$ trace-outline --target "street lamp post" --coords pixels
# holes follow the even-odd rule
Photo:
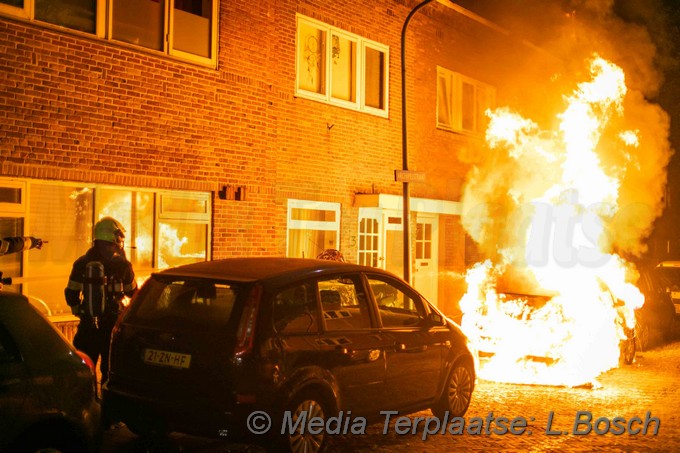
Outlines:
[[[406,62],[405,51],[406,33],[409,22],[415,13],[433,0],[424,0],[411,10],[404,22],[401,35],[401,78],[402,122],[402,168],[404,172],[408,172],[407,122],[406,85]],[[411,252],[410,229],[410,221],[409,217],[410,207],[410,201],[409,184],[408,180],[403,180],[403,252],[404,280],[411,283]]]

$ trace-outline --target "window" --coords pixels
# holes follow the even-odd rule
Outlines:
[[[175,325],[180,318],[183,324],[193,324],[197,327],[224,329],[231,319],[234,307],[238,298],[245,291],[242,286],[216,282],[206,279],[176,280],[172,277],[152,277],[147,285],[138,294],[139,303],[130,315],[138,322],[154,321],[165,322]]]
[[[25,210],[25,185],[19,182],[11,181],[4,184],[0,184],[0,238],[25,235],[24,230],[24,221],[23,214]],[[3,278],[17,277],[22,275],[23,263],[23,253],[11,253],[13,254],[0,255],[0,272]],[[7,291],[21,292],[21,284],[5,285],[3,289]]]
[[[308,283],[281,290],[274,298],[273,305],[273,315],[272,315],[274,326],[277,332],[286,334],[291,333],[314,333],[318,332],[318,314],[316,294],[314,286]]]
[[[7,285],[4,289],[23,293],[48,316],[70,315],[70,310],[65,303],[63,293],[73,262],[91,246],[93,239],[93,226],[100,217],[112,216],[121,222],[126,229],[125,252],[132,263],[139,283],[147,277],[152,270],[191,262],[208,260],[209,254],[210,222],[210,193],[162,192],[116,187],[34,180],[24,181],[0,178],[0,236],[36,236],[48,242],[42,249],[7,255],[0,258],[0,270],[8,277],[17,277],[17,284]]]
[[[407,294],[394,283],[380,276],[368,276],[368,282],[378,307],[381,320],[384,327],[397,327],[414,326],[418,325],[425,319],[426,315],[421,299],[415,295]]]
[[[432,230],[433,225],[430,223],[424,223],[418,222],[416,225],[416,235],[415,242],[416,250],[415,259],[420,260],[428,260],[432,258],[432,245],[433,241]]]
[[[160,201],[158,209],[157,240],[157,263],[160,268],[171,267],[207,260],[210,216],[210,204],[209,193],[162,193],[158,195]]]
[[[325,279],[318,282],[319,294],[326,330],[331,331],[366,329],[371,328],[371,322],[367,300],[364,293],[361,289],[363,285],[359,276],[343,277]]]
[[[0,255],[0,277],[5,278],[17,277],[22,275],[23,263],[23,253],[11,253],[4,255]],[[23,218],[19,217],[3,217],[0,217],[0,238],[19,236],[23,236],[24,226]],[[3,290],[18,292],[21,290],[21,285],[16,283],[12,285],[1,286]]]
[[[164,2],[145,0],[116,0],[112,5],[112,39],[129,43],[155,50],[164,51],[163,31],[164,27],[165,7]]]
[[[339,203],[317,202],[298,200],[288,200],[288,237],[287,256],[291,257],[314,258],[327,249],[337,249],[339,242],[340,208]]]
[[[388,47],[365,39],[359,36],[340,30],[318,21],[299,15],[297,15],[297,79],[296,92],[298,96],[372,113],[381,116],[387,116]]]
[[[438,67],[437,72],[437,126],[443,129],[474,134],[483,134],[488,124],[488,119],[485,114],[486,110],[492,108],[495,103],[495,88],[491,86],[454,72]]]
[[[123,42],[161,52],[186,60],[214,66],[216,62],[218,0],[23,0],[0,0],[0,12],[55,25],[69,29],[94,35],[105,39]]]

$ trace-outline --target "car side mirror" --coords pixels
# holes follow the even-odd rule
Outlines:
[[[427,328],[428,328],[445,325],[444,318],[439,313],[434,312],[430,313],[429,313],[426,319],[426,324]]]

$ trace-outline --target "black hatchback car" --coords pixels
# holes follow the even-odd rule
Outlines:
[[[98,451],[102,434],[99,402],[97,398],[93,363],[87,356],[76,350],[52,324],[31,304],[25,296],[7,291],[0,291],[0,451],[25,453],[42,451],[77,452]]]
[[[325,260],[286,258],[236,258],[186,265],[153,274],[140,290],[114,330],[110,358],[110,375],[103,392],[105,414],[126,424],[130,430],[140,435],[173,431],[233,440],[249,437],[248,418],[257,410],[271,417],[279,446],[294,451],[317,451],[323,448],[328,435],[303,429],[282,434],[282,421],[286,414],[294,420],[303,413],[325,420],[343,414],[378,421],[381,411],[399,411],[400,415],[429,408],[437,415],[464,416],[475,385],[475,359],[460,328],[444,316],[407,283],[392,274],[376,268]]]

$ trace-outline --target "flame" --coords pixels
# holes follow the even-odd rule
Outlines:
[[[460,303],[463,313],[462,328],[481,353],[479,376],[484,379],[510,382],[573,386],[593,382],[603,372],[619,365],[620,342],[631,336],[635,323],[634,311],[644,303],[644,298],[632,282],[636,274],[634,268],[614,252],[614,240],[608,228],[621,210],[619,203],[622,178],[628,169],[624,166],[603,165],[600,148],[610,143],[605,137],[623,118],[627,90],[623,69],[595,54],[590,62],[590,80],[580,83],[571,95],[564,98],[566,107],[558,116],[559,126],[556,131],[542,131],[537,124],[504,107],[487,113],[490,117],[486,140],[496,167],[487,173],[478,168],[473,169],[467,186],[465,204],[473,206],[463,218],[464,227],[477,243],[486,245],[490,259],[471,268],[466,275],[467,291]],[[638,130],[626,129],[616,135],[618,142],[628,149],[637,147],[641,138]],[[486,193],[494,193],[494,203],[482,197]],[[634,160],[627,153],[625,163]]]
[[[205,258],[205,251],[203,250],[196,253],[190,253],[182,252],[183,246],[188,243],[189,239],[186,237],[180,235],[177,229],[165,223],[159,223],[159,245],[160,249],[159,258],[159,267],[163,268],[170,267],[166,259],[171,257],[176,258],[190,258],[201,259]]]

